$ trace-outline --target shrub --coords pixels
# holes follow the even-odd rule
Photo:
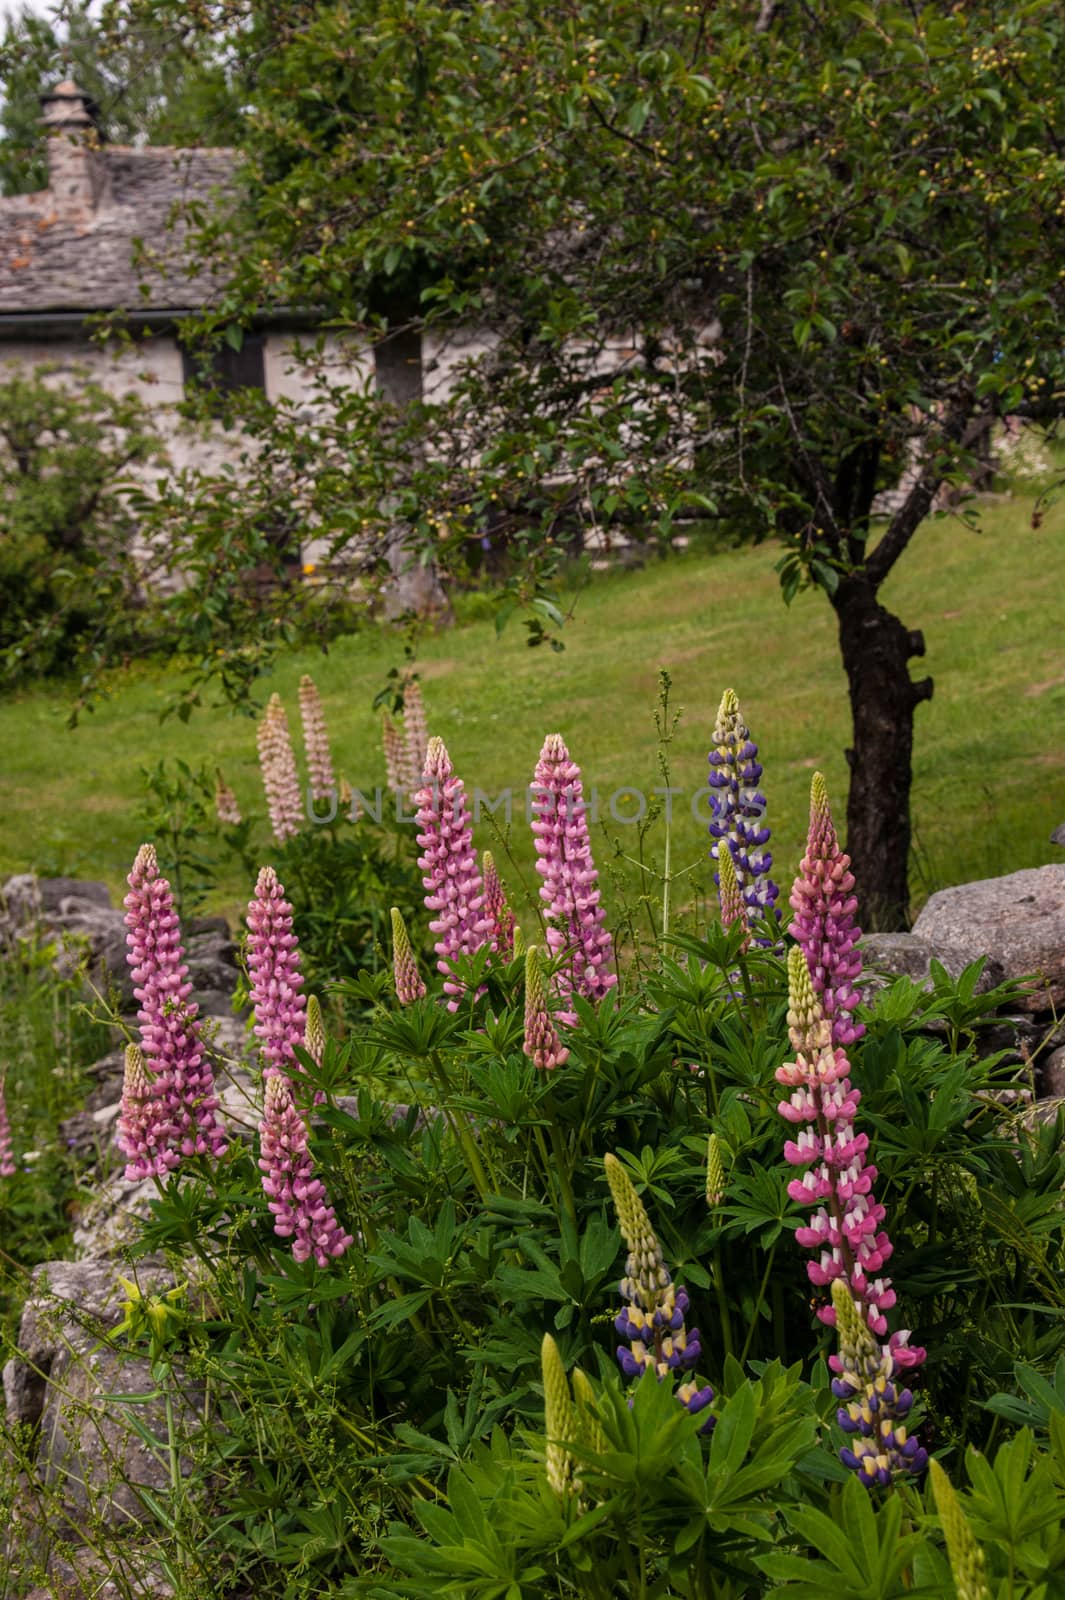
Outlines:
[[[129,607],[136,590],[136,570],[131,550],[134,525],[125,502],[124,481],[131,468],[161,458],[161,447],[142,404],[131,395],[113,396],[79,367],[36,366],[29,374],[10,363],[0,375],[0,579],[5,599],[0,625],[0,660],[8,677],[66,669],[101,642],[95,636],[106,619],[108,648],[122,649],[129,636]],[[120,619],[127,614],[126,634]]]

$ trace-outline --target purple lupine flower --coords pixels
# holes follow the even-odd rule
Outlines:
[[[812,779],[808,845],[789,899],[795,913],[790,930],[805,952],[814,989],[831,1023],[834,1043],[847,1047],[865,1034],[864,1024],[853,1021],[853,1014],[861,999],[855,985],[863,967],[857,943],[862,933],[855,920],[857,904],[849,856],[841,850],[831,815],[824,778],[816,772]]]
[[[4,1080],[0,1077],[0,1179],[7,1178],[15,1175],[17,1169],[14,1161],[12,1135],[7,1111]]]
[[[261,772],[272,831],[277,842],[281,844],[301,830],[304,821],[299,782],[290,736],[287,715],[279,696],[275,693],[271,697],[257,732],[257,740]]]
[[[549,1007],[539,952],[536,946],[530,946],[526,953],[525,969],[524,1052],[538,1069],[551,1070],[564,1064],[570,1053],[562,1044]]]
[[[429,741],[422,784],[415,796],[419,832],[416,839],[423,852],[419,859],[426,891],[425,904],[435,915],[429,927],[437,937],[438,970],[445,975],[444,990],[452,997],[448,1002],[449,1010],[457,1009],[463,986],[453,978],[453,963],[458,956],[472,954],[486,944],[494,949],[491,924],[484,911],[484,890],[472,843],[472,829],[467,809],[463,781],[455,775],[444,741],[436,736]]]
[[[806,1172],[788,1184],[788,1195],[799,1204],[816,1207],[809,1223],[795,1230],[797,1242],[817,1255],[806,1267],[811,1282],[820,1289],[842,1281],[859,1306],[870,1331],[881,1340],[887,1336],[886,1314],[897,1298],[883,1268],[894,1250],[882,1225],[886,1209],[875,1201],[873,1189],[878,1169],[866,1163],[869,1135],[855,1132],[854,1122],[862,1094],[849,1081],[850,1066],[844,1048],[833,1044],[830,1024],[815,993],[802,948],[792,947],[788,960],[789,988],[788,1027],[796,1059],[776,1069],[776,1080],[791,1091],[790,1098],[779,1103],[778,1112],[789,1122],[802,1127],[796,1140],[785,1142],[785,1159]],[[921,1364],[926,1352],[908,1344],[909,1333],[899,1333],[889,1340],[890,1355],[900,1370]],[[818,1308],[817,1317],[828,1326],[836,1324],[836,1308],[830,1304]]]
[[[514,959],[514,934],[516,919],[507,902],[504,890],[491,852],[485,851],[482,856],[485,914],[492,925],[492,932],[497,949],[506,960]]]
[[[571,993],[599,1003],[617,984],[617,975],[610,970],[612,943],[600,902],[597,871],[592,857],[580,769],[571,759],[561,734],[547,736],[536,769],[531,803],[536,815],[532,825],[537,855],[537,868],[544,880],[539,893],[546,906],[547,925],[546,940],[552,959],[561,961],[554,978],[555,989],[564,1001]],[[578,1017],[571,1008],[558,1012],[559,1021],[575,1026]]]
[[[928,1464],[928,1453],[904,1425],[913,1405],[913,1394],[899,1382],[904,1371],[890,1347],[879,1346],[843,1280],[837,1278],[831,1287],[840,1349],[831,1386],[834,1395],[845,1403],[837,1412],[838,1423],[852,1441],[840,1451],[840,1460],[855,1473],[866,1488],[887,1487],[897,1476],[920,1474]]]
[[[298,941],[292,930],[293,910],[272,866],[259,871],[254,897],[248,906],[248,962],[255,1031],[265,1063],[264,1076],[289,1071],[296,1063],[293,1046],[304,1044],[306,1021]]]
[[[426,985],[421,977],[403,917],[398,908],[391,907],[391,917],[393,940],[393,971],[396,996],[401,1006],[408,1006],[426,995]]]
[[[770,828],[763,823],[767,802],[758,787],[763,770],[757,759],[757,747],[742,717],[735,691],[728,689],[723,694],[714,731],[714,747],[709,753],[709,783],[712,818],[708,827],[713,840],[710,856],[718,861],[722,842],[727,842],[744,902],[755,916],[779,915],[775,905],[780,890],[769,876],[773,856],[763,848],[770,838]]]
[[[291,1084],[283,1073],[277,1072],[265,1081],[263,1118],[260,1124],[260,1155],[258,1164],[263,1175],[262,1182],[274,1220],[274,1231],[279,1237],[292,1239],[292,1254],[299,1263],[313,1256],[320,1268],[342,1255],[354,1241],[338,1222],[321,1180],[315,1175],[306,1126],[293,1104]]]
[[[643,1205],[622,1164],[611,1154],[605,1155],[604,1162],[620,1230],[628,1250],[625,1275],[619,1288],[627,1303],[616,1317],[614,1326],[624,1342],[616,1349],[620,1367],[627,1377],[638,1378],[649,1369],[661,1380],[669,1372],[692,1371],[701,1354],[699,1329],[684,1327],[689,1300],[684,1288],[674,1286],[659,1243]],[[677,1397],[693,1415],[708,1407],[715,1396],[712,1387],[689,1378],[677,1388]],[[709,1432],[717,1419],[709,1417],[701,1432]]]
[[[160,1178],[174,1168],[182,1157],[203,1154],[219,1157],[226,1147],[226,1136],[217,1117],[218,1105],[213,1078],[197,1022],[198,1004],[189,998],[191,992],[170,885],[159,873],[154,846],[141,846],[128,879],[130,890],[126,897],[127,958],[139,1007],[138,1016],[146,1068],[152,1077],[161,1120],[155,1130],[153,1172]]]
[[[173,1130],[166,1108],[148,1077],[143,1051],[133,1043],[126,1045],[122,1094],[116,1132],[117,1143],[127,1159],[125,1178],[130,1182],[140,1181],[151,1176],[159,1170],[160,1161],[167,1168],[175,1163],[167,1162]]]
[[[305,674],[300,679],[298,695],[309,781],[310,796],[313,800],[328,799],[336,793],[336,782],[324,712],[319,691],[313,679]]]

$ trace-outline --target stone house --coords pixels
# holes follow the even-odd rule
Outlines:
[[[216,426],[192,425],[176,410],[197,378],[197,360],[181,343],[182,324],[216,299],[222,284],[194,262],[193,236],[200,216],[224,209],[237,190],[237,152],[227,149],[114,146],[100,140],[93,100],[70,79],[43,96],[43,122],[47,130],[48,187],[38,193],[0,198],[0,372],[6,363],[53,366],[57,381],[81,368],[114,392],[133,392],[157,414],[173,468],[216,466],[239,442]],[[271,400],[310,401],[310,385],[295,351],[314,321],[281,309],[263,310],[238,351],[223,346],[212,357],[213,378],[219,387],[260,387]],[[326,361],[332,377],[356,385],[372,384],[399,405],[423,393],[422,338],[405,332],[372,348],[331,332],[325,335]],[[433,352],[427,392],[448,381],[448,371],[463,351],[461,342]],[[129,337],[105,342],[98,337],[101,318],[112,317]]]

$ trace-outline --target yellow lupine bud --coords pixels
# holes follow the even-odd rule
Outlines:
[[[706,1202],[709,1208],[717,1207],[723,1197],[725,1185],[725,1175],[721,1152],[721,1142],[717,1134],[711,1134],[708,1139],[707,1154],[706,1189]]]
[[[937,1460],[930,1459],[929,1474],[936,1506],[946,1543],[949,1560],[959,1600],[990,1600],[984,1557],[948,1475]]]
[[[305,1048],[316,1064],[320,1066],[324,1055],[326,1036],[320,1003],[316,995],[309,995],[307,1001],[306,1019],[304,1044]]]
[[[545,1334],[542,1343],[542,1373],[545,1403],[546,1471],[549,1485],[562,1500],[573,1492],[573,1459],[566,1445],[578,1439],[578,1424],[565,1370],[557,1344],[550,1334]]]

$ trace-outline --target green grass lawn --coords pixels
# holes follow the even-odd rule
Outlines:
[[[648,789],[658,782],[652,715],[659,667],[669,668],[684,716],[672,751],[674,782],[690,793],[705,783],[706,752],[722,688],[735,687],[760,748],[779,883],[788,885],[802,849],[810,773],[823,769],[842,825],[845,804],[848,703],[830,607],[820,593],[801,596],[789,610],[781,601],[770,548],[712,554],[692,552],[637,571],[598,577],[581,593],[563,654],[528,649],[518,628],[497,637],[489,616],[426,638],[419,655],[431,728],[445,738],[458,772],[488,792],[529,782],[544,734],[557,729],[604,798],[622,784]],[[1047,834],[1065,818],[1065,507],[1058,505],[1031,531],[1032,495],[985,502],[980,535],[948,516],[924,526],[885,590],[885,602],[927,637],[927,662],[913,665],[936,678],[935,698],[917,711],[914,804],[916,835],[913,881],[915,907],[936,887],[1056,859]],[[118,891],[140,839],[141,767],[164,755],[221,764],[246,812],[263,810],[252,722],[223,711],[197,712],[188,725],[158,720],[168,692],[163,668],[137,668],[112,680],[112,697],[74,731],[66,730],[63,694],[35,688],[0,703],[1,870],[67,871],[104,878]],[[327,656],[293,651],[264,686],[282,693],[297,736],[296,689],[300,673],[311,671],[325,699],[338,769],[358,788],[385,780],[373,695],[403,651],[397,635],[370,629],[335,643]],[[705,857],[705,828],[682,804],[674,837],[674,867]],[[513,827],[514,855],[527,869],[533,854],[522,817]],[[246,886],[230,877],[219,900],[230,911],[244,897]],[[607,821],[609,833],[630,850],[637,830]],[[701,868],[683,898],[708,882]],[[600,833],[600,866],[611,848]],[[493,843],[486,825],[478,843]]]

